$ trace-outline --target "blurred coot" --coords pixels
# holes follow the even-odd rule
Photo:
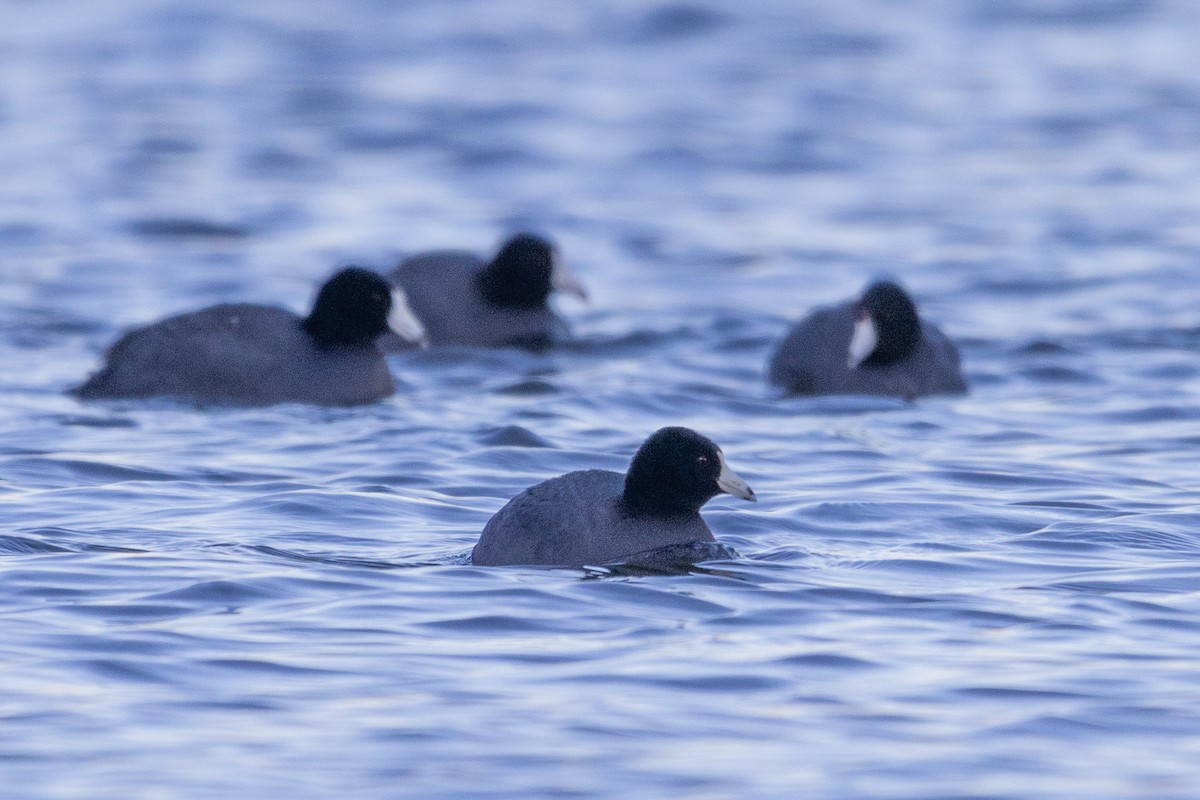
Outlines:
[[[393,312],[393,290],[381,276],[364,268],[350,267],[339,271],[322,285],[307,318],[278,307],[245,303],[223,304],[168,318],[125,334],[108,350],[103,367],[71,392],[82,400],[169,397],[205,404],[266,405],[289,401],[325,405],[350,405],[376,402],[396,391],[385,358],[374,341],[389,330],[389,313]],[[392,320],[404,322],[399,312]],[[404,312],[403,301],[394,310]]]
[[[816,310],[793,327],[769,359],[768,381],[792,394],[813,395],[862,394],[912,398],[925,395],[967,393],[967,385],[961,373],[958,350],[952,341],[931,323],[919,317],[915,303],[901,286],[887,281],[872,283],[858,300]]]
[[[586,291],[564,267],[556,247],[541,236],[523,232],[510,238],[490,260],[468,251],[446,250],[417,254],[402,260],[389,277],[394,284],[404,290],[414,314],[424,328],[430,345],[543,348],[567,337],[567,325],[550,307],[547,301],[552,290],[565,291],[586,300]],[[397,338],[387,337],[385,347],[397,350],[404,346]]]

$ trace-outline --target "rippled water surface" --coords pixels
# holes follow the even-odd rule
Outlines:
[[[307,2],[8,0],[0,5],[0,477],[0,795],[17,798],[440,797],[907,798],[1194,798],[1200,795],[1200,508],[1195,468],[1200,437],[1200,9],[1188,0],[753,0],[736,4],[448,0]],[[375,407],[198,410],[167,403],[82,406],[64,395],[124,328],[178,311],[236,298],[302,309],[335,264],[387,265],[397,254],[436,246],[486,248],[521,226],[553,234],[593,293],[590,305],[561,301],[577,341],[547,354],[453,350],[393,356],[400,393]],[[469,567],[464,558],[488,516],[525,485],[575,468],[622,468],[644,435],[664,424],[687,424],[713,437],[761,498],[756,506],[718,497],[705,511],[714,532],[742,555],[681,574]],[[878,274],[905,281],[929,316],[961,344],[971,395],[918,401],[774,398],[761,381],[770,347],[805,309],[851,296]]]

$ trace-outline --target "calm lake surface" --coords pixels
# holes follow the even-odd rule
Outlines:
[[[1188,0],[750,0],[740,3],[220,0],[0,0],[0,620],[0,796],[7,798],[808,798],[894,800],[1200,797],[1200,60],[1200,6]],[[197,410],[164,402],[82,406],[61,392],[85,377],[121,330],[176,312],[234,299],[303,308],[336,264],[388,265],[401,253],[446,246],[486,250],[520,227],[553,234],[592,293],[591,304],[559,301],[577,341],[550,353],[430,351],[392,357],[400,393],[375,407]],[[648,432],[673,423],[709,434],[760,496],[756,506],[720,496],[705,511],[715,534],[742,555],[678,575],[472,567],[464,559],[489,515],[524,486],[576,468],[621,468]],[[882,274],[905,282],[929,317],[960,343],[972,394],[911,403],[869,398],[777,399],[762,382],[771,347],[808,308],[845,299]]]

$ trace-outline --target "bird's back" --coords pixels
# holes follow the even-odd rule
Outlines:
[[[698,513],[672,518],[633,518],[626,513],[621,500],[625,475],[605,470],[586,470],[569,473],[533,486],[514,498],[489,520],[472,555],[473,563],[485,565],[526,565],[577,566],[607,563],[662,547],[696,541],[713,542],[712,533]]]

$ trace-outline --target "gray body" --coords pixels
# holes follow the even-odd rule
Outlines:
[[[351,405],[375,402],[394,393],[394,385],[384,357],[375,344],[319,348],[302,327],[302,318],[282,308],[251,304],[223,304],[199,311],[175,316],[125,334],[108,351],[105,366],[73,392],[82,399],[173,397],[206,404],[269,405],[288,401],[325,405]]]
[[[500,307],[487,302],[481,294],[476,279],[478,272],[489,263],[470,251],[436,251],[413,256],[401,262],[389,277],[390,281],[404,291],[410,308],[424,327],[429,344],[488,347],[544,347],[567,336],[566,323],[546,306],[526,309]],[[397,336],[386,336],[386,346],[389,350],[407,347]]]
[[[852,369],[848,365],[849,346],[855,322],[855,302],[818,309],[791,329],[770,359],[768,381],[794,394],[817,395],[836,395],[849,394],[894,396],[907,398],[935,394],[962,394],[968,391],[961,373],[959,354],[953,342],[931,323],[921,319],[921,340],[911,354],[900,361],[883,366],[862,365]]]
[[[489,520],[472,554],[473,563],[479,565],[515,565],[578,566],[609,563],[663,547],[693,542],[715,542],[711,531],[698,512],[670,517],[632,517],[624,510],[622,498],[625,475],[604,469],[572,472],[533,486],[512,499]]]

